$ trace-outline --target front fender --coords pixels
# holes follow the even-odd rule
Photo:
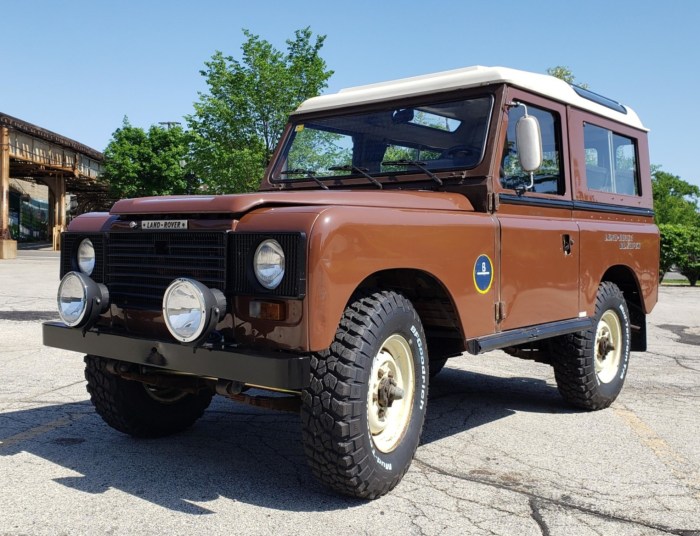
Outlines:
[[[465,331],[472,337],[493,333],[494,328],[493,305],[496,301],[495,289],[483,295],[475,290],[472,275],[476,259],[484,253],[495,260],[496,234],[497,224],[489,214],[454,211],[432,211],[369,207],[329,207],[321,212],[315,221],[309,238],[308,273],[308,319],[310,349],[315,351],[328,348],[334,338],[341,316],[352,295],[361,283],[373,274],[391,269],[411,269],[428,273],[441,283],[451,297],[463,326],[469,318]]]

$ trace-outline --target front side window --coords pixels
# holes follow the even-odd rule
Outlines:
[[[552,194],[564,194],[564,185],[561,158],[561,150],[559,116],[553,112],[527,104],[528,115],[536,117],[539,123],[542,136],[543,160],[542,166],[534,173],[534,185],[532,191],[537,193]],[[516,123],[526,113],[523,106],[509,108],[508,115],[508,126],[500,175],[501,187],[508,189],[515,189],[528,185],[530,181],[530,175],[521,168],[519,161],[516,140]]]
[[[636,154],[636,145],[634,140],[593,124],[584,123],[584,133],[586,181],[588,189],[618,194],[631,195],[639,195],[638,168]]]
[[[406,107],[387,107],[376,111],[300,121],[293,126],[293,132],[274,170],[272,180],[280,182],[319,180],[341,181],[347,177],[361,178],[369,175],[374,178],[393,175],[424,174],[426,169],[431,172],[473,168],[482,161],[494,99],[490,95],[447,102],[429,103]]]

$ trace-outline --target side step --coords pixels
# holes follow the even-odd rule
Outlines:
[[[474,339],[468,339],[466,342],[467,351],[474,355],[497,349],[532,342],[557,336],[589,329],[593,323],[593,319],[586,317],[559,321],[506,331]]]

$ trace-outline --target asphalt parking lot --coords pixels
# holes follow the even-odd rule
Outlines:
[[[20,252],[18,259],[0,262],[0,535],[113,534],[174,534],[227,533],[293,535],[454,535],[477,534],[528,535],[700,535],[700,288],[662,287],[660,301],[649,320],[649,353],[633,354],[625,388],[613,407],[592,414],[569,409],[558,395],[549,366],[518,360],[499,352],[453,359],[433,382],[422,443],[407,476],[391,494],[371,503],[336,496],[316,483],[304,462],[297,415],[256,409],[217,398],[199,422],[187,432],[160,440],[134,440],[111,429],[93,412],[84,385],[82,356],[41,346],[41,321],[56,318],[54,298],[58,282],[58,254],[41,250]]]

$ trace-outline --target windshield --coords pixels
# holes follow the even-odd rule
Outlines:
[[[426,174],[441,184],[441,180],[432,172],[473,168],[482,161],[493,99],[490,95],[447,102],[429,103],[408,107],[388,107],[382,110],[301,121],[294,124],[292,133],[273,172],[273,181],[315,181],[325,187],[325,178],[355,177],[380,186],[376,178],[399,174]]]

